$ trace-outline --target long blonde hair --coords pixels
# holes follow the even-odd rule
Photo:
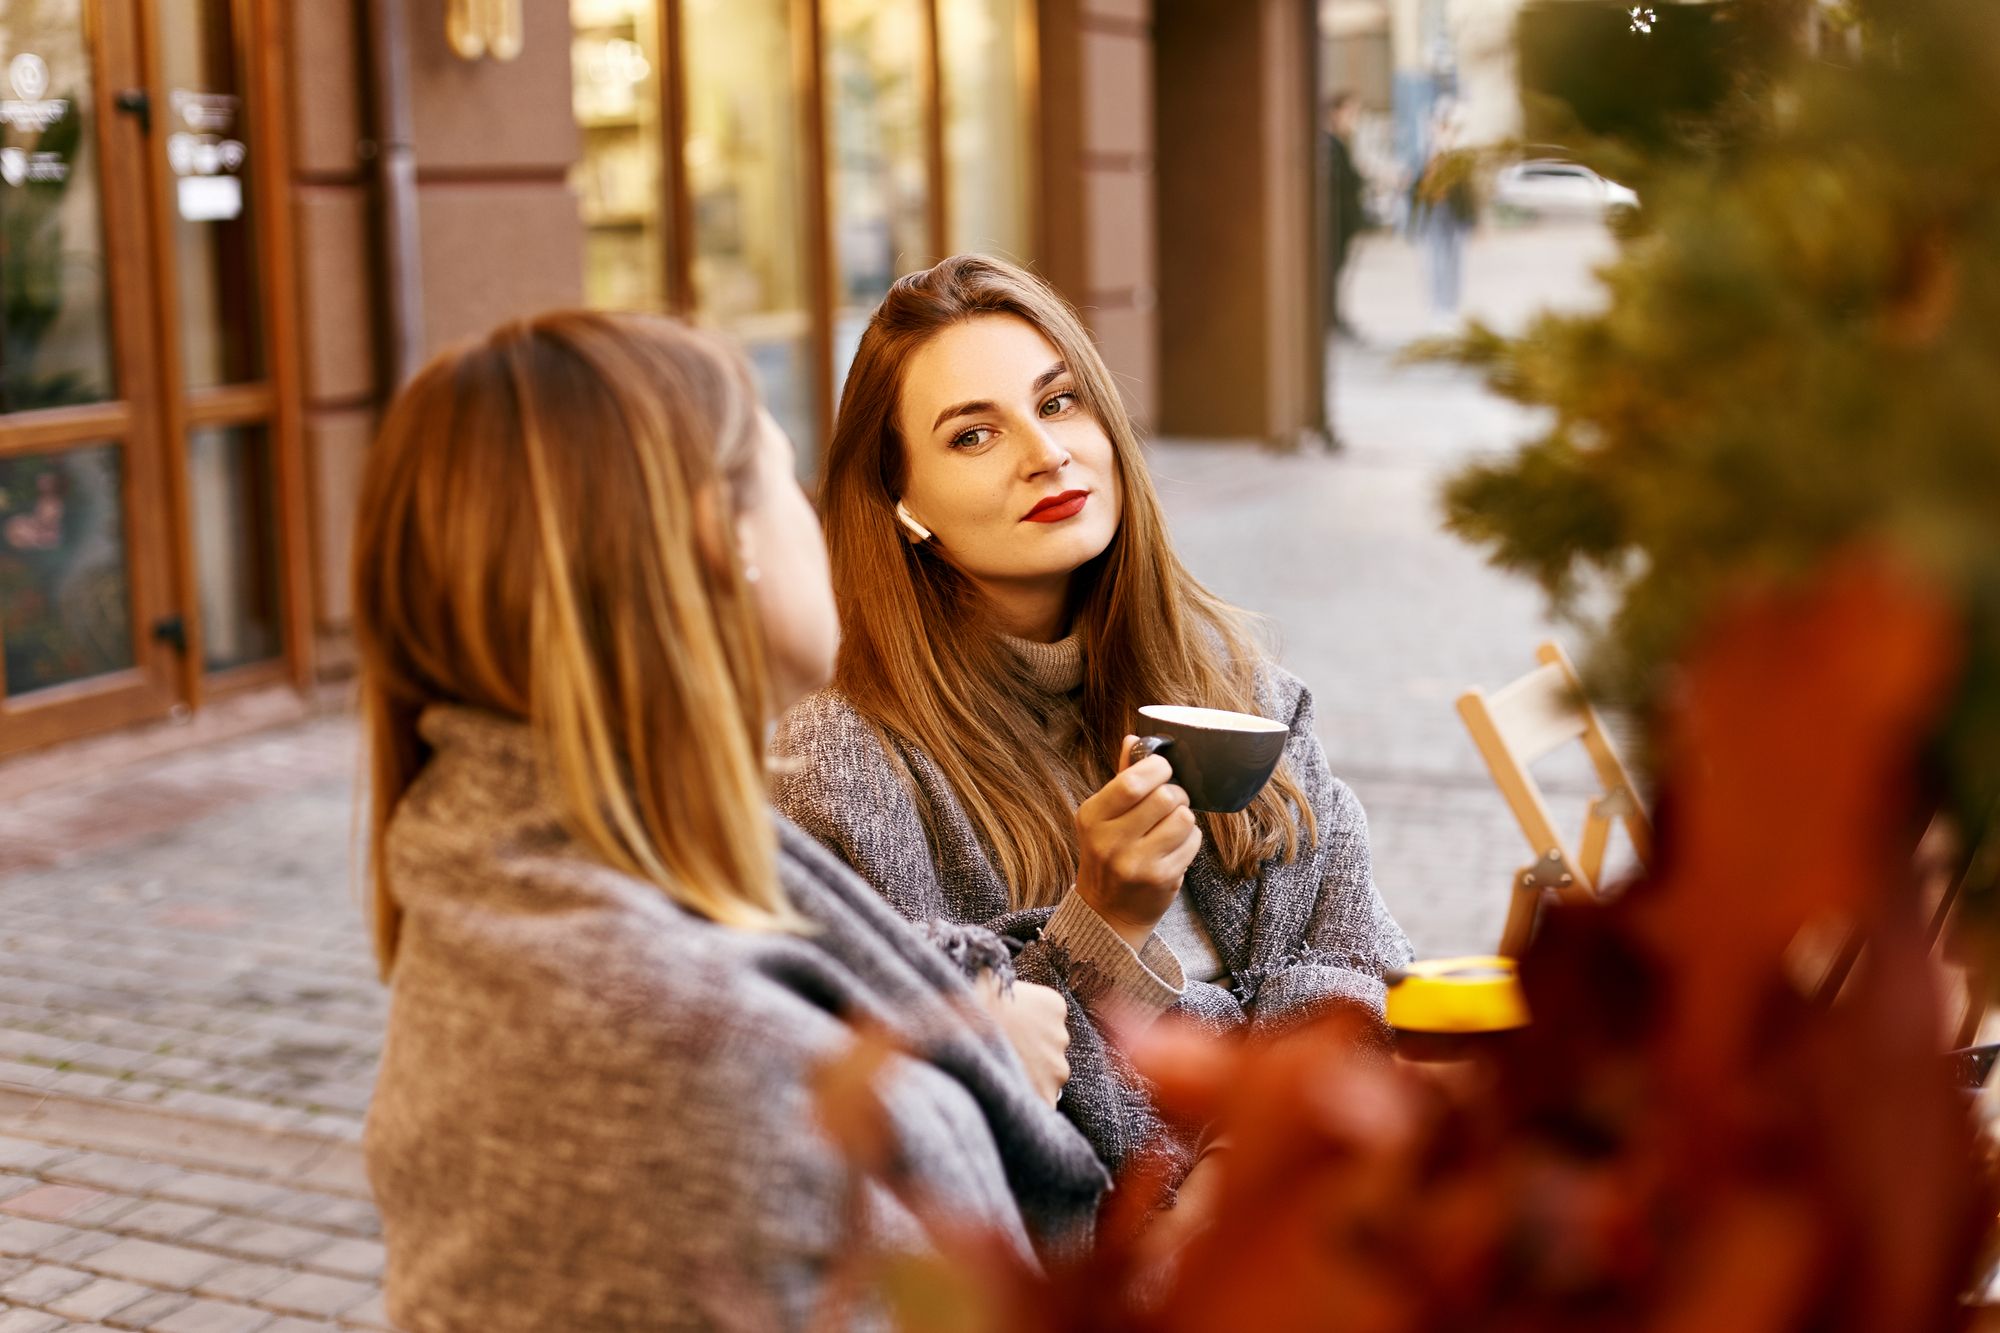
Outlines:
[[[504,326],[480,343],[437,358],[396,399],[368,458],[360,497],[354,575],[355,626],[372,784],[369,823],[376,954],[385,977],[394,967],[401,916],[386,862],[386,833],[398,803],[429,756],[417,720],[430,704],[461,704],[530,723],[539,761],[555,780],[566,827],[590,854],[712,920],[757,929],[794,923],[776,877],[761,752],[769,708],[762,634],[731,540],[720,568],[697,547],[697,510],[710,503],[722,525],[754,499],[759,431],[756,394],[742,360],[705,336],[662,318],[568,311]]]
[[[991,258],[961,255],[899,280],[875,312],[856,352],[826,457],[821,499],[843,632],[835,679],[838,690],[891,739],[916,747],[937,762],[994,857],[1016,907],[1052,904],[1075,878],[1077,855],[1068,772],[1094,789],[1114,774],[1122,737],[1136,730],[1138,706],[1155,703],[1192,704],[1255,713],[1255,670],[1262,661],[1238,612],[1202,587],[1177,560],[1132,426],[1100,356],[1073,312],[1032,274]],[[1071,369],[1081,399],[1111,440],[1123,501],[1120,527],[1106,551],[1079,571],[1071,598],[1085,663],[1081,755],[1057,755],[1028,705],[1026,670],[1000,640],[987,602],[969,580],[929,544],[912,547],[901,536],[893,509],[903,490],[907,456],[896,422],[904,366],[923,344],[950,326],[984,315],[1015,315],[1040,330]],[[1267,857],[1290,858],[1316,835],[1313,816],[1293,773],[1285,766],[1246,812],[1201,817],[1221,863],[1232,875],[1247,876]]]

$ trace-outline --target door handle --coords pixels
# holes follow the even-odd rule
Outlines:
[[[150,134],[151,124],[150,92],[143,88],[122,90],[117,93],[114,100],[115,109],[136,116],[143,134]]]
[[[180,654],[184,656],[187,651],[186,627],[182,616],[177,613],[157,619],[152,626],[152,635],[155,640],[169,644]]]

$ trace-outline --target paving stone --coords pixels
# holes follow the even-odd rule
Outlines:
[[[23,1305],[43,1306],[94,1281],[92,1275],[58,1265],[38,1265],[0,1284],[0,1298]]]
[[[157,1292],[126,1307],[110,1318],[120,1325],[142,1329],[154,1327],[158,1322],[190,1304],[190,1298],[174,1292]]]
[[[49,1333],[64,1328],[69,1322],[64,1318],[28,1309],[17,1308],[0,1313],[0,1333]]]
[[[331,1272],[336,1275],[368,1280],[379,1280],[384,1269],[386,1254],[385,1247],[379,1242],[356,1239],[338,1240],[314,1253],[300,1263],[311,1270]]]
[[[42,1171],[45,1176],[54,1181],[82,1184],[135,1195],[147,1192],[182,1174],[179,1168],[100,1152],[84,1152]]]
[[[138,1235],[161,1239],[178,1239],[215,1220],[219,1214],[212,1208],[163,1200],[154,1200],[142,1203],[118,1217],[111,1228],[121,1233]]]
[[[309,1253],[328,1244],[332,1238],[323,1232],[307,1230],[257,1218],[224,1215],[187,1237],[190,1242],[223,1250],[246,1257],[273,1260],[290,1260]]]
[[[274,1320],[260,1329],[258,1333],[338,1333],[341,1329],[351,1327],[347,1322],[337,1323],[320,1320],[285,1316]]]
[[[314,1227],[375,1236],[380,1234],[379,1214],[371,1202],[314,1193],[299,1192],[277,1204],[258,1210],[267,1216],[308,1224]]]
[[[343,1312],[340,1317],[341,1326],[388,1331],[394,1333],[394,1328],[386,1315],[383,1294],[379,1290],[362,1304]]]
[[[38,1257],[47,1262],[81,1266],[87,1258],[110,1247],[118,1242],[119,1238],[114,1235],[95,1231],[79,1231],[64,1240],[41,1251]]]
[[[344,1279],[311,1274],[300,1274],[292,1277],[259,1299],[258,1304],[277,1312],[310,1316],[333,1317],[357,1306],[376,1293],[376,1286]]]
[[[196,1300],[165,1317],[145,1325],[146,1333],[248,1333],[268,1325],[270,1318],[266,1312],[236,1305],[207,1300]]]
[[[10,1218],[0,1222],[0,1254],[21,1257],[35,1256],[78,1233],[69,1227],[22,1218]]]
[[[52,1310],[80,1320],[100,1320],[111,1317],[149,1295],[152,1289],[133,1283],[115,1279],[100,1279],[63,1297],[44,1303]]]
[[[70,1185],[40,1185],[14,1196],[0,1204],[0,1213],[46,1221],[59,1221],[109,1196],[102,1191]]]
[[[101,1197],[63,1218],[65,1224],[82,1229],[112,1229],[126,1216],[144,1205],[142,1200],[124,1195],[106,1193]]]
[[[224,1256],[145,1240],[119,1239],[103,1250],[89,1256],[82,1266],[105,1275],[137,1281],[157,1286],[184,1289],[190,1288],[230,1263]]]
[[[77,1150],[71,1147],[51,1145],[29,1140],[0,1136],[0,1168],[29,1172],[38,1171],[51,1164],[75,1155]]]
[[[207,1173],[188,1172],[150,1191],[156,1197],[236,1211],[268,1211],[274,1204],[287,1196],[288,1191],[268,1183]]]
[[[290,1270],[274,1266],[255,1263],[240,1263],[218,1271],[197,1283],[193,1289],[200,1295],[241,1302],[252,1301],[278,1286],[292,1275]]]

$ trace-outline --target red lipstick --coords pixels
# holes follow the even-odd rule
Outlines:
[[[1024,517],[1024,521],[1043,523],[1059,522],[1075,516],[1083,510],[1090,493],[1084,490],[1071,490],[1040,500]]]

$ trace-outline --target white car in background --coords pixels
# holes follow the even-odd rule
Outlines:
[[[1631,189],[1605,179],[1581,164],[1555,159],[1530,159],[1502,168],[1495,181],[1493,204],[1537,216],[1602,216],[1619,207],[1637,207],[1638,197]]]

